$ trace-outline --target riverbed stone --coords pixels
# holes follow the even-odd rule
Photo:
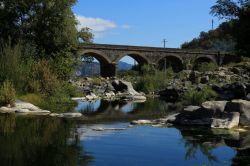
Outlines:
[[[240,118],[240,116],[239,112],[232,112],[230,113],[224,113],[221,117],[217,118],[213,118],[211,126],[211,128],[229,129],[236,127],[238,127]]]
[[[15,113],[15,109],[7,107],[0,107],[0,113]]]
[[[205,102],[201,104],[203,105],[201,105],[203,109],[216,111],[223,112],[228,101],[207,101]]]
[[[80,113],[74,112],[71,112],[67,113],[63,113],[59,114],[59,117],[68,118],[77,118],[82,117],[82,114]]]
[[[150,120],[135,120],[130,123],[133,125],[143,125],[150,124],[154,124],[154,122]]]
[[[197,111],[198,110],[202,108],[199,106],[193,106],[191,105],[186,107],[182,110],[189,112]]]

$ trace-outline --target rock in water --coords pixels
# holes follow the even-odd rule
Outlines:
[[[239,112],[233,112],[229,113],[225,113],[219,118],[214,118],[212,121],[211,128],[229,129],[236,127],[238,127],[240,118],[240,116]]]

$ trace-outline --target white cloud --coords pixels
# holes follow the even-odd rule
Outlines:
[[[77,28],[80,29],[84,27],[87,27],[93,30],[93,32],[98,32],[98,33],[107,31],[108,30],[112,29],[117,28],[117,27],[116,23],[113,22],[109,20],[107,20],[100,18],[95,18],[82,16],[76,15],[77,21],[78,19],[78,24]]]

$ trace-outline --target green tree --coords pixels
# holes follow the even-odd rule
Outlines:
[[[80,41],[80,42],[89,43],[93,43],[93,39],[94,37],[93,33],[92,33],[90,28],[86,27],[84,28],[82,28],[78,33],[78,37]]]
[[[250,20],[249,22],[250,14],[250,0],[236,0],[238,1],[230,0],[217,0],[216,4],[215,5],[211,7],[211,14],[220,18],[224,18],[233,21],[234,25],[234,31],[233,35],[237,42],[237,43],[236,47],[238,51],[244,55],[250,56]]]
[[[7,0],[1,2],[3,7],[0,8],[0,37],[4,42],[10,38],[14,41],[18,41],[20,39],[35,43],[38,49],[38,53],[43,52],[47,53],[38,55],[44,55],[51,56],[52,54],[65,48],[69,48],[73,47],[77,45],[77,33],[76,26],[77,22],[73,13],[71,7],[75,4],[76,0],[23,0],[19,1]]]

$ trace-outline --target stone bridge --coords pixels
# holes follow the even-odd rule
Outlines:
[[[176,73],[184,69],[193,69],[199,64],[206,62],[211,62],[216,64],[220,66],[221,65],[234,61],[239,58],[235,55],[230,53],[225,52],[221,52],[202,50],[177,49],[173,48],[144,47],[138,46],[114,45],[98,44],[85,44],[78,47],[77,54],[81,56],[91,56],[95,58],[100,62],[101,76],[106,77],[111,77],[116,75],[117,65],[120,60],[125,56],[129,56],[136,60],[140,66],[146,64],[153,65],[161,69],[171,66]]]

